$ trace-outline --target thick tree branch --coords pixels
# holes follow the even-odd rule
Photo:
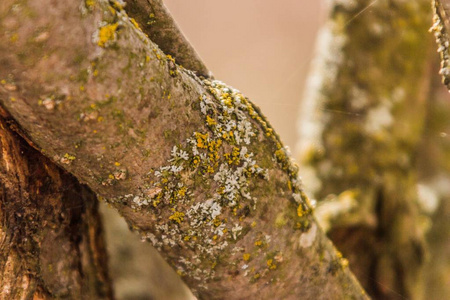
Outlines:
[[[0,61],[3,67],[0,71],[0,101],[44,153],[72,173],[120,211],[129,224],[154,244],[201,298],[291,298],[366,298],[346,266],[345,262],[323,235],[310,213],[310,208],[297,179],[297,171],[273,130],[253,105],[241,94],[219,82],[201,81],[192,73],[176,65],[170,57],[166,57],[128,17],[118,2],[93,1],[73,2],[35,1],[18,2],[7,0],[0,5],[0,37],[5,43],[0,44]]]

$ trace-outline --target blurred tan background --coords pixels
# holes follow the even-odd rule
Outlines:
[[[293,149],[296,143],[296,120],[308,70],[313,54],[315,40],[319,25],[324,19],[324,1],[298,0],[285,0],[281,1],[269,0],[164,0],[167,6],[182,30],[216,78],[240,90],[260,107],[285,143]],[[117,299],[150,300],[190,299],[189,292],[182,286],[180,281],[148,243],[141,243],[139,235],[129,232],[126,222],[112,209],[101,203],[101,209],[105,219],[105,231],[110,259],[110,271],[114,283]]]
[[[324,1],[298,0],[285,0],[281,1],[271,0],[164,0],[166,4],[179,26],[216,78],[240,90],[256,104],[261,107],[263,112],[287,145],[293,149],[296,142],[296,120],[309,65],[312,57],[315,40],[319,25],[324,18]]]

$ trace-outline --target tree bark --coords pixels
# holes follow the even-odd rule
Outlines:
[[[449,31],[450,29],[450,1],[446,0],[432,0],[433,12],[433,21],[434,23],[431,29],[435,36],[438,47],[438,52],[441,58],[441,67],[439,73],[442,77],[442,82],[450,91],[450,47],[449,49],[450,41]]]
[[[197,76],[202,76],[206,78],[211,77],[211,73],[205,65],[193,47],[189,43],[178,27],[165,6],[161,0],[125,0],[126,5],[125,10],[130,17],[136,19],[143,32],[147,34],[152,41],[165,53],[175,58],[178,64],[190,70],[196,72]]]
[[[309,169],[313,179],[308,186],[315,187],[313,194],[318,201],[316,216],[329,231],[329,236],[349,260],[358,279],[372,297],[382,299],[395,299],[402,296],[411,299],[421,299],[424,295],[423,265],[426,259],[425,229],[421,222],[423,216],[418,203],[417,188],[417,153],[425,123],[426,101],[429,94],[431,45],[428,30],[430,17],[428,1],[405,1],[384,0],[380,1],[334,1],[330,9],[330,19],[325,26],[319,46],[319,56],[304,103],[303,116],[300,120],[300,154],[305,173]]]
[[[112,299],[112,292],[107,271],[106,255],[96,197],[88,188],[79,184],[75,178],[55,165],[29,145],[10,129],[12,124],[3,111],[0,121],[0,147],[1,151],[0,168],[0,221],[2,225],[0,231],[1,244],[0,257],[0,299],[54,299],[59,298],[82,299]]]
[[[237,91],[217,81],[201,80],[192,73],[177,65],[158,48],[128,17],[119,2],[95,1],[72,2],[36,1],[16,2],[9,0],[0,5],[0,38],[8,42],[0,44],[1,80],[0,101],[43,153],[62,166],[119,210],[129,224],[155,245],[199,297],[208,299],[257,297],[262,298],[365,298],[364,293],[346,266],[346,262],[321,232],[310,213],[311,209],[297,179],[297,171],[277,136],[256,107]]]
[[[430,228],[427,233],[427,240],[429,247],[429,256],[425,266],[424,275],[426,283],[425,293],[429,299],[439,299],[446,298],[450,293],[450,286],[445,283],[450,281],[450,261],[446,258],[450,257],[450,188],[449,184],[450,180],[450,111],[448,91],[440,82],[440,75],[438,74],[439,62],[437,55],[435,57],[429,98],[427,104],[427,118],[424,132],[419,150],[418,159],[420,202],[425,215],[421,222]]]

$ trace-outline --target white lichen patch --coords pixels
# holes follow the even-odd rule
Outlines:
[[[317,230],[317,225],[314,223],[313,223],[310,229],[306,232],[301,234],[299,241],[299,246],[302,248],[307,248],[312,246],[316,238]]]
[[[207,280],[214,275],[213,262],[230,243],[238,240],[243,232],[243,226],[236,214],[245,207],[256,210],[258,200],[251,195],[251,178],[258,177],[263,180],[268,178],[268,172],[257,163],[255,154],[248,148],[257,137],[258,131],[250,115],[257,115],[250,103],[236,90],[228,87],[217,81],[205,81],[205,85],[217,101],[212,101],[208,95],[202,95],[198,102],[207,130],[194,132],[183,144],[173,146],[170,157],[165,165],[149,173],[148,177],[153,179],[148,186],[143,187],[137,195],[128,195],[112,201],[128,202],[135,210],[157,210],[158,219],[155,232],[142,234],[158,249],[166,246],[173,247],[179,246],[194,250],[199,256],[193,257],[182,257],[176,267],[180,275],[188,275],[199,280]],[[213,185],[213,192],[202,201],[195,201],[194,193],[206,182]],[[271,129],[267,127],[264,131],[266,134],[271,133]],[[229,215],[237,221],[229,220]]]
[[[316,47],[316,58],[313,60],[310,75],[307,82],[303,99],[300,109],[297,130],[299,135],[298,142],[296,146],[298,155],[301,158],[309,157],[310,151],[318,152],[322,150],[321,136],[324,128],[328,111],[322,110],[327,98],[322,92],[335,82],[340,67],[344,60],[343,50],[348,42],[348,37],[344,34],[339,26],[334,22],[330,21],[320,31]],[[301,163],[306,160],[300,159]]]
[[[391,103],[386,101],[386,102],[379,105],[369,110],[366,117],[366,121],[364,127],[366,131],[370,134],[376,134],[388,128],[392,125],[394,121],[393,116],[391,110]]]
[[[440,200],[438,195],[434,188],[427,185],[427,184],[422,183],[417,185],[418,199],[418,201],[419,205],[423,212],[430,215],[434,213],[439,205]]]
[[[265,137],[274,145],[276,150],[272,158],[289,176],[288,185],[292,193],[291,202],[296,203],[298,217],[304,217],[311,210],[305,200],[297,174],[297,168],[291,161],[289,149],[282,146],[270,127],[253,106],[240,92],[218,81],[204,81],[202,83],[211,95],[204,94],[199,99],[198,105],[205,122],[205,130],[195,131],[184,143],[173,146],[166,164],[147,174],[148,184],[140,188],[138,193],[126,195],[112,200],[126,203],[136,210],[152,212],[156,217],[156,224],[151,232],[142,232],[143,238],[148,240],[159,250],[168,247],[181,247],[197,254],[191,257],[180,257],[175,266],[181,276],[188,276],[203,282],[214,277],[214,267],[223,250],[231,244],[238,242],[251,225],[244,222],[245,218],[257,209],[258,199],[252,194],[253,182],[268,179],[268,170],[261,166],[255,153],[251,149],[256,140]],[[268,247],[272,237],[265,235],[255,243],[255,248]],[[272,270],[277,267],[273,261],[268,268]],[[234,256],[241,257],[242,253]]]
[[[42,105],[48,110],[53,110],[55,107],[55,103],[54,99],[50,98],[44,98],[46,99],[42,100]]]

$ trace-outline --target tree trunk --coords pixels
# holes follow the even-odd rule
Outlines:
[[[10,130],[11,124],[3,113],[0,122],[0,147],[1,151],[0,168],[0,220],[2,225],[0,231],[1,244],[0,257],[0,299],[54,299],[59,298],[82,299],[112,299],[112,292],[107,272],[107,258],[103,241],[101,224],[96,197],[88,188],[79,184],[75,178],[55,165],[41,154],[30,146],[14,132]]]
[[[420,147],[418,160],[420,201],[424,215],[422,222],[429,229],[427,235],[429,250],[428,260],[425,266],[424,275],[426,285],[425,290],[428,299],[443,299],[450,295],[450,287],[447,283],[450,279],[450,244],[450,135],[450,111],[448,91],[440,82],[440,75],[438,74],[439,64],[437,54],[433,70],[430,93],[427,105],[427,120]]]
[[[319,45],[319,55],[315,70],[311,77],[310,91],[306,96],[301,126],[300,149],[305,173],[309,169],[313,179],[308,186],[315,187],[313,194],[318,200],[316,215],[325,228],[329,229],[329,236],[349,260],[357,277],[371,296],[381,299],[404,297],[411,299],[422,299],[424,288],[423,268],[426,257],[425,233],[417,192],[417,154],[424,127],[429,90],[431,57],[430,37],[427,31],[430,23],[429,1],[400,1],[394,0],[362,1],[334,1],[330,9],[330,19],[325,26]]]
[[[117,209],[132,227],[154,244],[200,298],[331,298],[365,298],[364,293],[346,266],[346,262],[325,237],[310,214],[311,209],[297,179],[297,170],[275,133],[256,107],[237,91],[219,82],[205,80],[177,65],[154,44],[126,14],[119,2],[95,1],[70,2],[6,0],[0,6],[0,38],[6,42],[0,45],[1,78],[0,101],[42,152],[74,175]]]

